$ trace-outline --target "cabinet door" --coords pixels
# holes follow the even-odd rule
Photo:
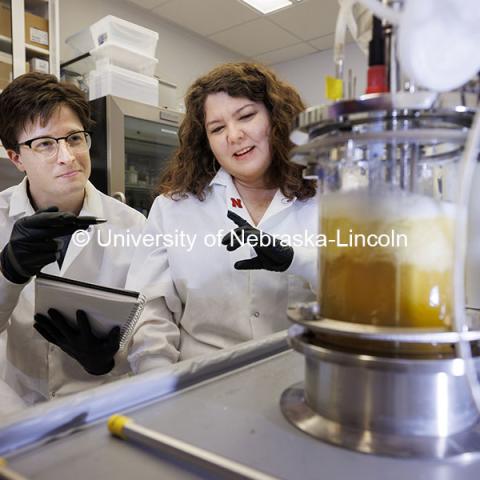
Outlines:
[[[125,121],[125,194],[127,203],[134,208],[147,216],[156,194],[156,189],[159,179],[178,144],[177,126],[171,126],[167,124],[126,116]]]
[[[10,82],[13,77],[13,66],[12,43],[12,15],[11,0],[1,0],[0,3],[0,91],[4,89],[6,85]]]
[[[37,71],[45,73],[52,73],[59,77],[59,65],[58,56],[59,52],[58,39],[58,2],[55,0],[24,0],[24,37],[25,49],[26,71]]]
[[[59,8],[58,0],[0,0],[0,91],[4,89],[11,80],[29,71],[40,71],[53,74],[59,77],[59,22],[58,18]],[[7,162],[2,161],[0,171],[2,177],[0,188],[16,183],[15,172],[10,175],[3,171],[10,168]],[[0,143],[0,161],[6,158],[6,153]]]
[[[13,56],[12,33],[12,0],[0,0],[0,92],[4,89],[13,78]],[[16,169],[6,160],[7,156],[6,152],[0,142],[0,191],[8,187],[15,183],[15,179],[11,178],[16,176]]]
[[[0,0],[0,88],[4,88],[5,84],[22,74],[29,71],[37,71],[59,75],[58,6],[58,0]]]

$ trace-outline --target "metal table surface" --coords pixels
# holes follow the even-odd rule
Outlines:
[[[279,407],[280,396],[285,389],[303,378],[304,358],[290,349],[232,371],[188,387],[151,404],[133,410],[127,413],[137,423],[249,466],[276,477],[287,479],[378,479],[477,479],[480,471],[480,453],[444,460],[423,460],[397,459],[360,454],[322,443],[297,430],[285,420]],[[101,421],[44,445],[8,456],[10,467],[28,478],[44,480],[92,478],[139,479],[170,478],[181,479],[218,478],[179,462],[173,462],[166,456],[129,442],[112,437],[107,429],[105,421]]]

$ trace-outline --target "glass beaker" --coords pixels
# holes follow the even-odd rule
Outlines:
[[[322,199],[320,226],[322,232],[329,240],[320,253],[319,272],[320,283],[318,295],[322,316],[338,320],[382,326],[421,327],[444,327],[452,324],[452,293],[454,212],[453,204],[426,196],[397,189],[379,189],[359,188],[354,190],[325,194]]]
[[[453,305],[454,232],[455,210],[454,199],[457,180],[457,167],[465,134],[464,121],[405,110],[402,114],[387,112],[346,121],[335,132],[330,124],[328,135],[317,136],[312,142],[320,192],[320,215],[319,224],[323,242],[319,252],[319,277],[318,298],[320,315],[330,319],[384,327],[447,328],[452,325]]]

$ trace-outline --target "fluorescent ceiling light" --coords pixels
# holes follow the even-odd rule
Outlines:
[[[267,14],[288,6],[292,5],[292,0],[241,0],[245,3],[249,5],[264,14]]]

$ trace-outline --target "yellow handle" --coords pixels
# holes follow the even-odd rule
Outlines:
[[[339,100],[343,98],[343,82],[341,79],[329,76],[325,76],[325,95],[327,99],[335,101]]]
[[[126,438],[123,431],[124,427],[127,423],[133,422],[130,418],[124,415],[114,414],[109,418],[107,423],[109,431],[114,435],[125,440]]]

